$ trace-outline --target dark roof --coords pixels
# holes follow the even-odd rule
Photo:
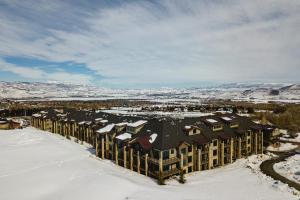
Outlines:
[[[142,148],[146,150],[150,150],[152,147],[152,145],[149,140],[150,140],[150,136],[146,135],[145,135],[138,137],[136,141],[138,143],[139,143]]]
[[[66,118],[69,122],[73,120],[78,123],[83,121],[90,122],[94,130],[96,130],[106,125],[97,122],[95,119],[100,118],[108,120],[108,124],[112,123],[133,122],[140,120],[147,120],[147,122],[140,131],[132,136],[132,140],[139,144],[144,149],[154,148],[160,150],[164,150],[178,147],[179,143],[185,142],[190,144],[203,145],[215,139],[220,139],[224,140],[244,134],[247,130],[262,129],[261,125],[256,124],[246,117],[242,117],[234,114],[227,114],[197,117],[188,117],[181,119],[177,119],[169,117],[156,117],[134,116],[117,115],[113,114],[85,110],[65,109],[63,113],[67,114]],[[211,126],[207,119],[213,119],[218,122],[211,124],[223,124],[223,129],[219,131],[212,131]],[[185,126],[194,126],[199,128],[201,133],[194,135],[188,135]],[[233,121],[238,123],[238,128],[231,128],[229,123],[221,117],[230,117]],[[152,144],[149,141],[150,135],[154,133],[158,134],[155,140]],[[55,117],[57,113],[53,109],[48,111],[48,117]]]

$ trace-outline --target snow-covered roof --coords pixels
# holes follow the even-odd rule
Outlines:
[[[133,127],[138,127],[148,122],[145,120],[140,120],[138,121],[137,121],[133,123],[129,123],[128,126]]]
[[[67,114],[57,114],[57,116],[63,117],[67,116]]]
[[[192,126],[185,126],[185,130],[186,128],[187,130],[192,128],[190,127]]]
[[[116,126],[124,126],[128,124],[128,122],[120,122],[122,123],[117,123]]]
[[[36,117],[41,117],[41,115],[39,114],[34,114],[31,116]]]
[[[99,133],[105,133],[109,132],[114,128],[115,124],[110,124],[102,128],[97,131]]]
[[[150,136],[149,142],[152,144],[155,140],[157,138],[157,134],[155,133],[154,133],[151,135]]]
[[[107,120],[102,120],[99,122],[103,123],[107,123],[109,121]]]
[[[222,117],[223,120],[227,121],[231,121],[232,119],[228,117]]]
[[[131,139],[132,135],[129,133],[126,132],[122,134],[116,137],[116,138],[120,140],[124,140]]]
[[[6,121],[0,121],[0,124],[4,124],[8,122]]]
[[[207,119],[205,120],[211,123],[216,123],[219,122],[213,119]]]
[[[95,121],[99,121],[103,120],[103,118],[96,118]]]
[[[82,121],[77,124],[81,125],[85,124],[85,121]]]

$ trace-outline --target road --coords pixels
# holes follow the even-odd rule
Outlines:
[[[273,158],[265,161],[261,163],[260,168],[263,173],[271,177],[276,180],[280,181],[289,185],[289,186],[294,188],[300,191],[300,184],[297,183],[286,178],[287,177],[282,176],[275,171],[273,167],[275,163],[281,162],[288,158],[288,157],[292,156],[296,154],[296,150],[294,150],[290,152],[280,153],[277,158]]]

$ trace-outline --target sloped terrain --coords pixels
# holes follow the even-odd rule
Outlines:
[[[241,200],[239,199],[250,200],[256,199],[265,200],[292,200],[300,198],[293,195],[285,185],[278,186],[274,187],[273,181],[265,177],[246,167],[248,160],[242,159],[231,165],[218,169],[190,174],[187,178],[187,183],[183,185],[179,184],[176,180],[169,180],[165,186],[158,186],[156,181],[152,179],[115,165],[110,161],[98,159],[90,152],[94,151],[87,146],[83,146],[68,140],[58,135],[53,134],[37,130],[33,128],[28,128],[21,130],[0,131],[0,199],[7,200],[21,199],[25,200],[46,199],[68,199],[72,200],[81,199],[156,199],[180,199]]]

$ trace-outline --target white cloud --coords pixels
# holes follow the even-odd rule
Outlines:
[[[22,66],[18,66],[13,64],[8,63],[0,59],[0,71],[4,71],[13,73],[21,77],[30,79],[38,81],[54,81],[66,83],[81,84],[91,84],[92,82],[92,77],[88,75],[78,74],[66,72],[62,70],[50,72],[47,72],[36,67],[35,68],[31,68]]]
[[[236,1],[187,1],[171,1],[165,0],[155,4],[143,1],[133,2],[91,10],[86,8],[81,10],[72,4],[77,13],[81,13],[78,17],[69,10],[65,13],[55,13],[54,7],[60,11],[67,6],[58,0],[50,8],[40,5],[31,12],[40,12],[43,19],[43,14],[47,17],[57,14],[61,19],[61,23],[69,22],[69,16],[74,17],[74,22],[79,22],[77,28],[71,28],[63,29],[58,25],[46,23],[42,20],[36,23],[20,17],[17,21],[13,21],[7,12],[0,20],[1,31],[0,36],[0,53],[4,56],[27,56],[57,62],[69,61],[86,64],[86,66],[97,73],[107,77],[102,83],[138,84],[143,83],[179,83],[203,81],[248,81],[255,80],[278,81],[298,80],[300,73],[299,65],[300,41],[299,33],[300,29],[300,2],[296,0]]]

